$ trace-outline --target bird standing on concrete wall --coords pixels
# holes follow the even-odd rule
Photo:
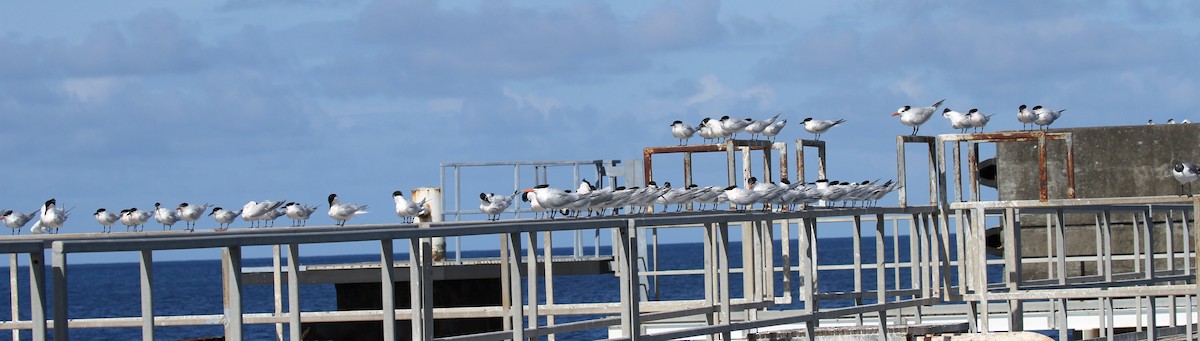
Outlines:
[[[1180,195],[1184,195],[1185,193],[1183,188],[1185,184],[1188,186],[1187,196],[1192,196],[1192,192],[1191,183],[1196,181],[1200,176],[1200,170],[1195,163],[1185,162],[1175,162],[1172,169],[1172,175],[1180,184]]]

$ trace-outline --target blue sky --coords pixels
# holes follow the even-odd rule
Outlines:
[[[8,146],[0,208],[31,210],[50,197],[75,210],[63,232],[100,230],[89,214],[97,208],[151,207],[154,203],[204,202],[237,207],[249,200],[282,199],[322,205],[329,192],[376,209],[351,223],[395,222],[390,192],[438,184],[438,163],[533,160],[637,159],[643,147],[675,144],[666,127],[673,119],[695,122],[706,116],[766,117],[780,112],[794,123],[807,117],[848,119],[848,123],[822,136],[830,145],[830,178],[892,178],[895,136],[910,131],[888,115],[901,105],[926,105],[945,97],[947,107],[997,113],[988,130],[1017,129],[1016,106],[1026,104],[1070,109],[1055,126],[1123,125],[1170,118],[1198,120],[1197,68],[1200,4],[1187,1],[1130,2],[1118,1],[957,1],[732,2],[327,1],[230,0],[226,1],[25,2],[0,4],[0,145]],[[946,121],[936,117],[921,130],[927,134],[953,132]],[[497,174],[497,192],[511,188],[511,173]],[[808,136],[796,124],[782,134],[788,140]],[[313,224],[329,224],[328,217],[317,215]]]

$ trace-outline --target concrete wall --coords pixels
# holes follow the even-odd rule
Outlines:
[[[1180,193],[1178,183],[1171,175],[1170,170],[1174,160],[1200,162],[1200,124],[1146,125],[1055,129],[1051,132],[1072,132],[1074,140],[1076,198],[1087,198],[1172,195]],[[1038,199],[1038,150],[1035,142],[1014,142],[997,144],[997,180],[1000,200]],[[1050,198],[1066,198],[1065,142],[1048,142],[1047,168]]]
[[[1146,125],[1055,129],[1051,132],[1072,132],[1074,141],[1076,198],[1092,198],[1179,195],[1179,183],[1170,175],[1174,161],[1200,162],[1200,124]],[[1035,142],[999,143],[996,148],[997,188],[1000,200],[1035,200],[1039,197],[1038,174],[1038,150]],[[1091,214],[1067,214],[1066,219],[1067,255],[1095,255],[1095,217]],[[1050,198],[1066,198],[1065,142],[1050,141],[1047,153],[1048,193]],[[1022,215],[1022,252],[1025,257],[1043,257],[1046,253],[1045,217],[1041,215]],[[1120,219],[1129,219],[1124,214],[1114,219],[1112,243],[1114,254],[1132,254],[1135,241],[1132,228]],[[1165,214],[1155,214],[1154,249],[1160,253],[1166,250]],[[1095,274],[1095,263],[1070,263],[1067,271],[1072,275]],[[1024,266],[1024,279],[1046,278],[1045,266]],[[1182,250],[1183,236],[1176,220],[1173,242],[1176,252]],[[1133,267],[1131,262],[1113,262],[1117,272],[1131,271]],[[1194,184],[1193,193],[1200,193],[1200,184]],[[1167,264],[1164,260],[1156,266],[1165,269]]]

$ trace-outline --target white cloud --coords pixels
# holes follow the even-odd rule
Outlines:
[[[75,100],[81,102],[106,102],[115,90],[123,84],[121,79],[114,77],[87,77],[85,78],[72,78],[64,79],[61,83],[62,90],[69,94]]]
[[[750,103],[758,109],[767,109],[775,106],[776,94],[772,86],[765,84],[759,84],[743,89],[734,89],[724,84],[714,75],[709,74],[701,77],[698,81],[698,92],[692,95],[683,101],[683,105],[688,107],[699,106],[720,109],[728,109],[740,103]]]

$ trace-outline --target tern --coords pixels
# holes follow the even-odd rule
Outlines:
[[[127,227],[127,232],[131,232],[130,228],[133,227],[133,231],[136,232],[136,226],[138,225],[134,217],[129,213],[131,213],[130,209],[122,209],[118,215],[118,221]]]
[[[1175,162],[1172,169],[1172,175],[1180,184],[1180,189],[1181,195],[1187,194],[1187,196],[1192,197],[1192,192],[1191,183],[1195,182],[1200,176],[1200,169],[1195,163],[1185,162]],[[1188,191],[1184,192],[1184,188],[1185,183],[1188,187]]]
[[[775,122],[781,114],[777,114],[772,117],[765,120],[756,120],[752,122],[743,129],[743,131],[751,134],[752,141],[758,135],[763,133],[765,129]]]
[[[949,108],[945,108],[942,115],[946,118],[951,122],[952,128],[957,129],[962,133],[966,133],[966,130],[971,127],[970,122],[968,119],[967,115]]]
[[[99,208],[94,214],[96,221],[102,225],[102,229],[103,233],[111,233],[111,226],[118,221],[119,217],[111,211],[108,211],[104,208]]]
[[[285,212],[281,209],[273,209],[266,212],[260,216],[260,220],[262,220],[265,226],[269,221],[270,227],[274,227],[274,221],[281,216],[285,215]]]
[[[481,212],[487,214],[489,221],[495,221],[499,220],[499,216],[511,205],[515,196],[521,192],[517,191],[513,195],[507,196],[499,196],[493,193],[489,194],[484,193],[480,193],[480,198],[481,202],[479,207]]]
[[[708,118],[702,120],[701,124],[708,127],[711,135],[717,140],[726,139],[732,136],[732,132],[725,129],[720,121],[715,121]]]
[[[1036,114],[1037,118],[1035,119],[1034,123],[1038,125],[1043,129],[1047,128],[1056,120],[1057,120],[1066,109],[1057,110],[1057,111],[1042,107],[1041,104],[1037,106],[1033,107],[1032,111]]]
[[[544,207],[538,202],[535,194],[531,192],[522,192],[520,195],[522,201],[529,202],[531,210],[533,211],[536,219],[541,219],[545,214],[546,208]]]
[[[228,229],[230,225],[242,212],[242,210],[234,211],[227,210],[220,207],[216,207],[208,214],[211,216],[219,223],[219,227],[216,231],[224,231]]]
[[[706,144],[713,140],[717,139],[719,136],[715,134],[709,126],[705,125],[703,121],[702,122],[697,129],[697,133],[700,135],[703,140],[702,143]]]
[[[57,203],[55,199],[51,198],[44,203],[40,211],[40,218],[39,222],[52,233],[56,234],[68,217],[69,212],[57,206]]]
[[[987,115],[980,113],[978,109],[972,108],[966,115],[967,120],[971,127],[975,128],[977,133],[982,132],[983,128],[987,125],[991,117],[995,114]]]
[[[722,116],[719,122],[725,132],[730,134],[735,135],[739,132],[743,131],[745,127],[752,123],[752,120],[746,119],[733,119],[728,116]]]
[[[821,134],[833,127],[846,121],[845,119],[831,120],[818,120],[811,118],[805,118],[802,122],[804,125],[804,129],[810,133],[814,134],[814,139],[819,140]]]
[[[10,210],[6,210],[3,214],[0,214],[3,218],[4,225],[13,229],[13,234],[20,234],[25,225],[34,217],[38,214],[38,211],[34,211],[27,214],[22,212],[18,212]]]
[[[769,137],[771,141],[774,141],[775,136],[779,134],[786,124],[788,119],[784,119],[773,123],[766,128],[762,133],[765,136]]]
[[[395,203],[396,214],[401,217],[404,223],[412,223],[414,218],[428,213],[428,209],[425,205],[427,201],[427,197],[418,202],[415,202],[405,199],[401,191],[396,191],[392,192]]]
[[[551,212],[551,219],[559,209],[570,208],[569,205],[580,199],[579,194],[570,192],[556,188],[552,188],[545,184],[542,184],[529,189],[525,189],[524,192],[531,192],[535,194],[539,204]]]
[[[678,120],[675,120],[671,125],[671,130],[672,134],[675,138],[679,139],[679,145],[686,145],[687,140],[691,138],[697,130],[689,125]]]
[[[1022,129],[1026,129],[1026,127],[1032,125],[1035,121],[1037,119],[1037,115],[1027,105],[1023,104],[1018,107],[1017,117],[1018,121],[1022,123],[1023,125]]]
[[[173,224],[179,221],[177,210],[168,209],[161,206],[161,203],[155,202],[154,219],[163,225],[163,230],[170,230],[173,226]]]
[[[336,221],[338,226],[344,226],[347,221],[357,215],[368,213],[366,210],[368,205],[359,205],[351,203],[341,203],[339,197],[335,194],[330,194],[327,200],[330,207],[327,213],[327,215]]]
[[[317,206],[304,205],[294,202],[290,202],[285,205],[284,210],[286,215],[293,220],[293,226],[305,226],[307,221],[317,208]]]
[[[735,185],[727,187],[723,191],[727,199],[734,208],[739,211],[745,211],[747,207],[757,202],[764,195],[761,193],[753,190],[753,184],[751,184],[749,189],[745,188],[741,188]]]
[[[261,220],[267,220],[267,215],[281,207],[286,203],[286,200],[273,201],[267,200],[262,202],[250,201],[245,204],[240,212],[243,220],[251,222],[251,228],[256,227],[257,222]],[[277,214],[274,218],[278,218]]]
[[[928,120],[936,110],[945,101],[943,99],[928,107],[915,108],[908,105],[901,107],[890,116],[899,116],[902,124],[913,127],[913,132],[911,136],[916,136],[920,126]]]
[[[142,231],[145,226],[141,226],[153,216],[153,211],[138,211],[137,208],[131,208],[127,210],[126,215],[121,218],[122,223],[127,226],[127,231],[128,233],[128,227],[134,226],[134,232]]]
[[[185,221],[185,228],[189,231],[195,231],[195,223],[200,219],[203,214],[211,205],[207,203],[197,206],[185,202],[180,204],[176,209],[178,218],[181,220]]]

